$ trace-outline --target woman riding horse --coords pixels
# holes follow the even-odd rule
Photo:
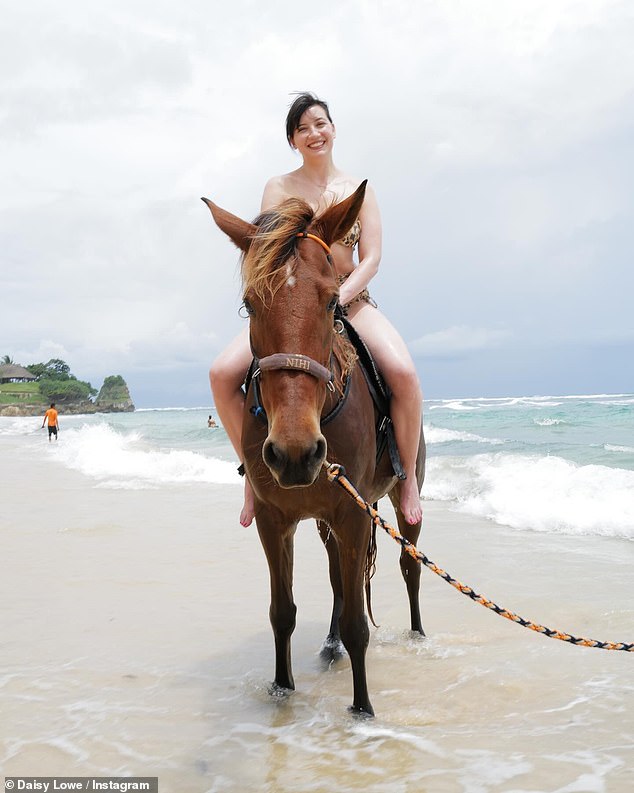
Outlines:
[[[339,285],[339,300],[346,310],[348,318],[370,349],[392,393],[390,409],[398,448],[406,478],[400,482],[398,507],[409,524],[419,523],[422,517],[419,487],[416,478],[416,459],[421,427],[422,394],[413,362],[404,342],[394,327],[378,309],[366,287],[377,272],[381,256],[381,220],[374,192],[368,187],[363,202],[347,233],[332,241],[332,256]],[[265,186],[262,202],[262,211],[270,210],[289,198],[301,198],[320,216],[328,207],[354,193],[360,182],[334,166],[333,149],[336,132],[327,103],[310,93],[301,93],[292,103],[286,119],[287,142],[302,156],[302,165],[292,172],[272,178]],[[240,459],[243,455],[241,438],[244,404],[241,386],[251,358],[248,334],[246,328],[217,358],[210,370],[210,380],[216,407],[224,427]],[[247,526],[253,521],[254,511],[252,483],[247,476],[245,483],[245,496],[240,518],[242,525]],[[358,247],[358,265],[353,261],[354,246]]]

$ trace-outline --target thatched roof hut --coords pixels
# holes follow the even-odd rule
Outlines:
[[[0,366],[0,383],[5,383],[15,381],[23,382],[24,381],[32,381],[36,380],[36,376],[32,374],[29,370],[21,366],[14,364],[5,364]]]

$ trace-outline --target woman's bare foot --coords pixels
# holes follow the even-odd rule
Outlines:
[[[422,505],[420,499],[420,495],[416,478],[414,475],[408,475],[407,479],[401,481],[400,486],[400,508],[407,523],[413,525],[422,520]]]
[[[254,498],[252,489],[248,479],[245,476],[244,503],[240,515],[240,522],[243,527],[247,527],[250,526],[254,518]]]

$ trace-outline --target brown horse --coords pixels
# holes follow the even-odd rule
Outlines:
[[[364,377],[334,315],[338,300],[338,285],[328,246],[345,235],[358,215],[364,198],[365,181],[353,195],[316,217],[308,204],[293,198],[249,224],[205,199],[217,224],[241,250],[244,304],[250,318],[250,338],[257,369],[248,389],[242,434],[244,465],[255,494],[255,521],[269,564],[271,593],[270,617],[275,639],[276,661],[274,688],[295,689],[291,666],[290,638],[296,624],[296,607],[293,600],[293,541],[299,520],[315,517],[328,554],[334,601],[330,629],[324,652],[335,656],[340,637],[350,657],[353,676],[353,712],[373,715],[367,687],[365,659],[369,636],[364,600],[365,565],[372,532],[370,520],[343,491],[329,483],[323,465],[327,453],[329,461],[340,463],[366,500],[374,502],[389,493],[402,534],[415,544],[421,524],[407,525],[399,508],[399,487],[387,452],[376,462],[376,411]],[[409,597],[412,630],[424,635],[418,604],[420,565],[403,551],[399,561]],[[417,466],[419,488],[424,477],[425,445],[422,431]]]

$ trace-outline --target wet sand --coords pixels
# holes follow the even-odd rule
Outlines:
[[[154,490],[106,489],[50,460],[52,454],[14,438],[0,438],[0,473],[3,495],[0,522],[4,565],[1,578],[0,768],[5,776],[158,775],[160,793],[330,791],[565,793],[629,793],[634,787],[634,654],[572,647],[534,634],[476,605],[426,570],[421,580],[426,641],[409,635],[407,601],[398,566],[398,546],[384,534],[379,535],[379,568],[373,584],[374,614],[381,627],[373,629],[367,663],[375,720],[350,717],[351,677],[347,658],[324,671],[317,656],[331,614],[326,559],[312,522],[301,523],[296,539],[296,598],[299,619],[292,643],[296,693],[278,701],[267,693],[273,670],[272,636],[268,621],[268,572],[255,530],[239,527],[240,488],[231,486],[172,486]],[[632,542],[594,537],[582,538],[513,530],[451,511],[445,505],[427,501],[421,549],[453,575],[508,608],[548,626],[597,639],[633,641]],[[392,511],[386,501],[380,508],[390,520]]]

